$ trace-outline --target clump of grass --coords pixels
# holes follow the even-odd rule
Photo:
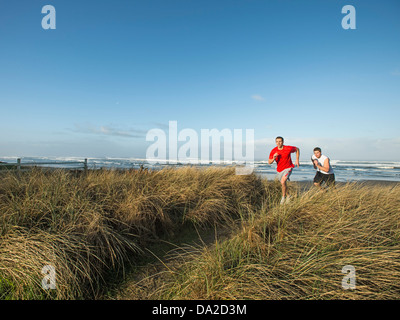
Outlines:
[[[392,187],[380,186],[370,187],[357,184],[348,184],[325,193],[311,190],[284,206],[276,205],[257,212],[254,219],[245,221],[231,238],[217,243],[212,248],[191,248],[178,257],[182,261],[170,274],[168,279],[152,298],[175,299],[398,299],[400,292],[400,186]],[[354,266],[356,273],[356,290],[342,288],[342,268],[347,265]]]
[[[236,176],[234,168],[220,169],[211,167],[204,169],[188,168],[178,169],[167,168],[159,171],[113,170],[94,170],[84,175],[61,170],[46,172],[38,169],[18,175],[11,172],[1,176],[0,191],[0,297],[4,299],[63,299],[96,298],[101,294],[109,270],[123,270],[136,254],[143,252],[149,242],[156,241],[161,236],[174,234],[187,223],[202,227],[231,223],[237,218],[243,217],[262,205],[265,191],[261,180],[254,175]],[[44,265],[52,265],[56,271],[57,290],[42,290],[41,281],[44,276],[41,272]]]

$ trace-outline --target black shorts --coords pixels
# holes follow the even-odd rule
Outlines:
[[[324,174],[319,171],[318,170],[315,176],[313,181],[316,183],[321,184],[325,182],[328,185],[334,185],[335,183],[335,176],[332,172],[332,174]]]

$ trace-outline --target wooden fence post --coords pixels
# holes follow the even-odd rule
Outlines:
[[[88,165],[87,158],[85,158],[84,163],[84,169],[85,175],[87,173],[88,169]]]
[[[18,158],[17,161],[17,171],[20,172],[21,168],[21,158]]]

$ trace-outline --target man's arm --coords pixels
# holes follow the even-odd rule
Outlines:
[[[275,161],[278,155],[278,153],[276,153],[272,156],[274,157],[268,159],[268,163],[271,164]]]
[[[329,158],[326,158],[324,162],[323,166],[321,166],[316,163],[315,164],[317,168],[325,172],[329,172],[330,165],[329,160]]]
[[[300,152],[299,148],[296,147],[296,160],[295,164],[298,168],[299,166],[299,160]]]
[[[317,159],[314,159],[312,156],[311,159],[314,169],[317,169],[316,164]]]

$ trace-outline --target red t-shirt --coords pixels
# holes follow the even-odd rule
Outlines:
[[[293,168],[294,166],[291,160],[291,153],[296,152],[296,147],[292,146],[288,146],[284,145],[282,150],[279,150],[276,146],[270,153],[269,159],[272,159],[274,154],[278,152],[278,155],[275,161],[277,162],[277,171],[280,172],[288,168]]]

